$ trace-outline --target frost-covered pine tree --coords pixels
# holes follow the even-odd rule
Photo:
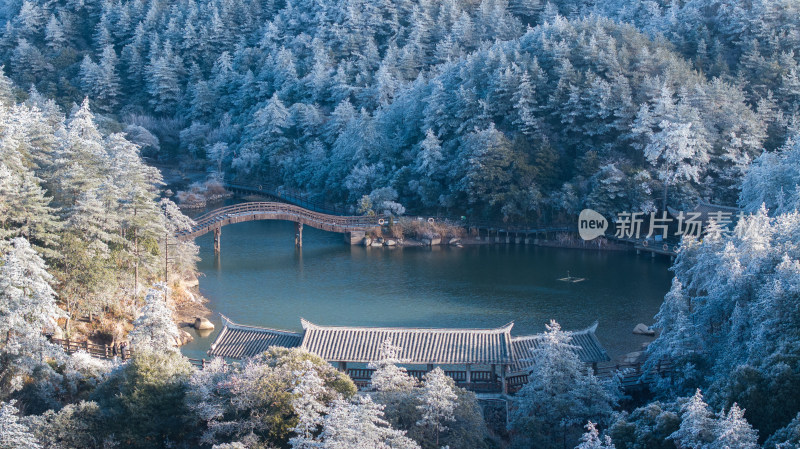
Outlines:
[[[711,443],[715,441],[716,418],[704,401],[701,391],[698,389],[694,395],[682,406],[681,423],[679,429],[670,436],[670,437],[680,449],[707,449]]]
[[[7,242],[0,241],[0,332],[0,397],[21,388],[23,378],[38,367],[45,366],[46,359],[64,357],[61,348],[50,343],[44,335],[46,331],[53,332],[56,320],[65,316],[64,312],[56,305],[55,293],[51,286],[53,278],[47,271],[45,263],[24,238],[19,237]]]
[[[239,364],[226,365],[222,359],[216,359],[204,369],[195,371],[190,381],[186,399],[189,407],[205,426],[200,439],[203,444],[212,445],[227,441],[241,441],[250,447],[258,443],[271,447],[285,446],[288,440],[306,428],[313,432],[314,411],[319,411],[319,404],[326,404],[339,397],[350,397],[356,393],[356,388],[351,379],[318,357],[298,348],[290,349],[274,346],[262,353]],[[293,419],[298,413],[297,409],[303,409],[306,425],[293,431],[291,427],[298,424]],[[323,387],[308,373],[311,368],[317,371],[317,377],[323,380]],[[297,445],[311,443],[304,438],[296,441]],[[300,397],[300,391],[311,397]]]
[[[173,53],[171,45],[164,45],[163,51],[152,51],[150,61],[145,70],[147,81],[147,90],[150,95],[150,104],[157,112],[168,113],[173,113],[181,98],[182,92],[180,73],[183,69],[182,59]]]
[[[90,110],[88,98],[85,98],[81,105],[71,116],[66,125],[65,133],[58,139],[53,158],[51,182],[54,186],[53,192],[55,200],[63,206],[69,207],[75,204],[82,193],[95,189],[105,180],[104,171],[108,165],[108,155],[104,147],[102,136],[95,123],[94,116]]]
[[[140,310],[139,315],[134,322],[134,328],[129,335],[132,347],[137,351],[142,350],[163,351],[168,350],[177,351],[176,344],[180,336],[179,330],[172,318],[173,311],[165,299],[166,286],[156,284],[156,288],[149,289],[145,298],[145,306]]]
[[[76,204],[70,210],[70,217],[67,223],[67,228],[72,232],[80,236],[81,240],[88,243],[89,252],[95,257],[105,259],[111,256],[110,245],[121,244],[124,240],[119,233],[120,226],[118,221],[121,217],[109,210],[108,204],[101,196],[104,192],[100,190],[89,190],[80,194]]]
[[[441,143],[432,129],[428,129],[425,134],[425,138],[420,144],[420,148],[416,162],[415,171],[424,177],[432,177],[436,172],[440,163],[444,158],[442,152]]]
[[[354,448],[375,449],[419,449],[419,445],[409,438],[405,436],[405,432],[391,428],[384,418],[382,406],[373,402],[370,396],[357,396],[351,401],[341,400],[334,400],[323,421],[322,431],[319,437],[322,443],[320,447],[324,449],[350,449]]]
[[[291,430],[296,434],[288,441],[293,449],[309,449],[318,448],[319,444],[314,437],[323,421],[323,414],[327,411],[326,405],[320,401],[327,393],[324,383],[311,361],[304,361],[302,368],[295,373],[299,381],[292,393],[296,396],[292,401],[292,406],[298,418],[298,424]]]
[[[186,399],[187,405],[202,422],[209,428],[201,434],[200,441],[205,444],[213,444],[217,441],[215,437],[216,428],[231,427],[224,425],[216,425],[216,420],[223,420],[224,413],[231,403],[229,395],[221,395],[221,385],[230,386],[231,368],[222,358],[216,357],[201,370],[195,370],[192,374],[188,387]]]
[[[8,167],[0,160],[0,238],[23,237],[31,241],[33,247],[46,257],[56,257],[58,253],[56,246],[59,239],[58,232],[61,228],[61,224],[56,215],[55,209],[50,206],[51,201],[45,194],[33,172],[21,168],[15,169]],[[0,143],[0,151],[4,150]]]
[[[117,189],[120,220],[119,225],[124,229],[126,241],[123,247],[132,264],[133,280],[132,297],[138,297],[141,276],[154,276],[162,267],[162,258],[145,248],[145,243],[160,240],[164,234],[163,212],[156,201],[158,187],[163,184],[159,170],[144,163],[139,155],[139,147],[129,141],[121,134],[112,134],[106,138],[106,144],[112,157],[111,162],[113,169],[113,182]]]
[[[84,91],[90,94],[93,94],[101,76],[100,72],[100,68],[91,58],[87,53],[81,63],[80,75],[81,77],[81,85]]]
[[[790,140],[781,148],[774,152],[765,152],[752,163],[742,183],[739,204],[742,208],[750,212],[756,212],[763,204],[773,215],[790,212],[800,207],[800,134],[795,139]]]
[[[120,94],[120,79],[117,68],[118,61],[118,57],[112,44],[104,46],[101,56],[97,80],[96,92],[94,99],[101,104],[101,108],[105,111],[112,111],[118,103]]]
[[[516,117],[514,124],[519,126],[520,130],[525,134],[529,136],[533,136],[538,131],[540,126],[535,115],[535,92],[531,82],[530,76],[527,72],[523,72],[520,78],[519,86],[514,95],[515,100],[514,105],[514,110]]]
[[[601,439],[595,423],[589,421],[584,427],[587,429],[581,438],[581,443],[574,449],[616,449],[609,436],[607,435]]]
[[[664,119],[658,126],[662,129],[654,134],[644,150],[645,157],[656,169],[657,176],[664,185],[662,210],[666,210],[666,206],[668,198],[668,189],[682,181],[697,181],[709,158],[707,153],[709,146],[702,134],[692,129],[693,123],[678,123]]]
[[[176,238],[177,233],[188,230],[194,225],[194,221],[182,213],[178,206],[168,198],[162,198],[159,203],[162,211],[163,228],[165,231],[162,242],[165,252],[169,251],[169,256],[172,260],[172,264],[171,271],[181,273],[193,272],[194,265],[197,260],[198,246],[192,241],[183,241]]]
[[[436,434],[436,444],[438,448],[439,439],[441,432],[447,430],[446,422],[455,420],[454,411],[457,405],[457,401],[458,397],[454,390],[454,382],[444,372],[441,368],[438,367],[426,374],[420,399],[422,403],[416,407],[422,412],[422,417],[416,424],[420,426],[429,428]]]
[[[547,446],[563,440],[570,429],[591,419],[605,420],[610,417],[613,405],[617,402],[620,393],[615,385],[602,383],[584,364],[577,355],[569,333],[562,331],[558,322],[550,321],[538,347],[532,351],[533,362],[528,374],[528,381],[515,397],[510,427],[521,439],[530,438],[532,446]]]
[[[55,50],[59,50],[64,47],[67,41],[63,26],[56,16],[55,14],[51,14],[45,29],[45,38],[47,46]]]
[[[757,449],[761,446],[758,443],[758,433],[747,421],[744,416],[744,410],[740,408],[735,402],[727,412],[717,422],[716,439],[710,447],[713,449]]]
[[[27,426],[19,421],[18,415],[18,410],[14,405],[14,400],[8,403],[0,401],[0,449],[39,449],[41,446],[34,435]]]
[[[415,387],[417,383],[415,379],[408,374],[405,368],[396,366],[401,362],[399,355],[402,349],[401,347],[393,345],[391,340],[387,339],[382,344],[380,350],[380,359],[375,362],[370,362],[369,367],[375,370],[372,375],[371,380],[372,387],[379,392],[397,392],[408,391]]]

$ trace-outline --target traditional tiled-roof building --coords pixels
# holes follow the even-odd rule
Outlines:
[[[363,365],[379,361],[381,345],[388,340],[394,345],[401,348],[397,358],[405,365],[423,365],[425,370],[409,370],[410,374],[420,377],[435,366],[442,366],[451,377],[468,387],[478,387],[480,382],[496,384],[503,392],[507,391],[507,377],[522,376],[533,362],[531,349],[536,348],[541,340],[541,335],[511,336],[513,322],[500,327],[489,329],[420,328],[333,326],[317,325],[301,318],[302,333],[236,324],[223,315],[223,328],[209,350],[209,355],[235,359],[241,359],[257,355],[273,345],[290,348],[299,347],[317,355],[351,375],[358,382],[367,383],[372,371],[363,367],[348,370],[348,365]],[[594,366],[598,363],[610,360],[595,334],[596,325],[587,329],[571,333],[576,352],[584,363]]]

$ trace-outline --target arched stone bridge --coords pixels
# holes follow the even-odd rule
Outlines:
[[[226,225],[248,221],[263,220],[280,220],[291,221],[296,224],[295,244],[302,247],[302,226],[306,225],[322,230],[346,234],[346,238],[351,244],[361,240],[366,231],[379,227],[384,216],[340,216],[311,211],[295,205],[279,202],[247,202],[215,209],[194,219],[195,225],[190,229],[178,234],[178,238],[182,240],[189,240],[210,232],[214,232],[214,245],[215,253],[219,254],[220,248],[221,227]]]

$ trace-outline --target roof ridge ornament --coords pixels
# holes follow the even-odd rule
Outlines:
[[[223,327],[224,328],[253,331],[268,333],[301,336],[302,334],[292,331],[281,329],[276,329],[264,327],[245,325],[239,324],[233,321],[221,313],[220,314],[222,319]]]

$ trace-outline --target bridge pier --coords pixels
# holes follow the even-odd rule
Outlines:
[[[302,247],[302,242],[303,224],[298,222],[295,222],[295,245],[298,247]]]
[[[365,231],[352,231],[344,233],[344,238],[345,242],[351,245],[357,245],[363,242],[366,235]]]
[[[213,242],[215,256],[219,256],[221,252],[221,227],[218,227],[214,229],[214,244]]]

